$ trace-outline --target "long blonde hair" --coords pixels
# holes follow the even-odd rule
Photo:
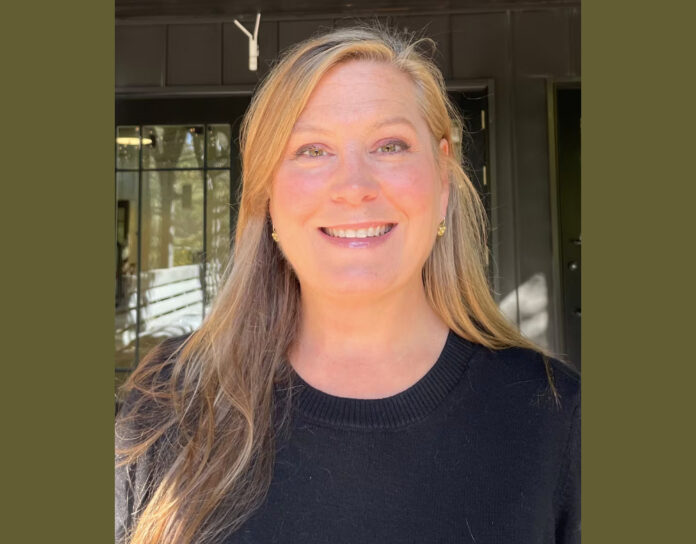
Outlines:
[[[370,60],[394,66],[412,79],[422,113],[436,142],[445,137],[454,153],[443,160],[450,177],[450,198],[446,217],[447,231],[436,243],[423,269],[423,280],[429,303],[449,327],[459,335],[491,349],[519,346],[543,352],[520,334],[501,313],[491,295],[486,273],[486,216],[477,192],[462,168],[462,156],[453,134],[461,125],[455,109],[449,101],[441,73],[421,49],[430,40],[417,40],[381,28],[340,29],[302,43],[287,52],[258,89],[246,114],[241,130],[242,190],[233,254],[225,274],[225,281],[203,325],[171,354],[152,355],[135,370],[124,388],[133,399],[127,413],[119,419],[117,430],[123,447],[119,452],[120,464],[130,464],[156,449],[156,470],[150,484],[149,498],[127,540],[133,544],[215,542],[238,528],[262,502],[270,484],[278,433],[288,428],[291,395],[277,395],[278,391],[290,392],[291,376],[284,356],[295,337],[299,320],[299,283],[271,237],[268,209],[271,180],[291,131],[318,81],[335,65],[350,60]],[[556,395],[548,363],[545,358],[551,391]]]

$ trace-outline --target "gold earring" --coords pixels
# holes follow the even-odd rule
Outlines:
[[[441,238],[444,234],[446,230],[445,220],[443,219],[439,225],[437,232],[437,236]]]
[[[273,226],[271,236],[274,241],[277,242],[278,242],[278,235],[275,229]]]

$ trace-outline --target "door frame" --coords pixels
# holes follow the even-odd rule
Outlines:
[[[564,302],[562,288],[562,255],[560,225],[559,183],[558,174],[557,93],[559,89],[577,89],[581,91],[581,78],[547,78],[546,83],[549,170],[550,209],[552,241],[552,274],[553,292],[551,308],[552,315],[551,319],[556,325],[554,335],[556,350],[559,354],[565,354],[566,345],[565,338],[566,329],[564,315]],[[576,364],[580,364],[579,360]]]

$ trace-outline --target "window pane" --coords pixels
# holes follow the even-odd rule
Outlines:
[[[203,125],[183,126],[143,126],[143,138],[150,141],[149,145],[143,145],[143,169],[172,168],[203,168]]]
[[[138,172],[117,172],[116,177],[116,274],[115,297],[115,367],[120,368],[128,368],[134,365],[135,359],[136,322],[137,226],[138,194]]]
[[[139,169],[140,130],[138,126],[121,126],[117,127],[116,154],[117,157],[116,164],[117,169]]]
[[[207,160],[208,167],[228,167],[230,163],[231,128],[229,124],[214,124],[208,126],[208,137]]]
[[[216,294],[229,256],[231,216],[230,167],[238,167],[238,158],[231,162],[231,153],[237,154],[229,124],[216,123],[209,125],[157,125],[116,127],[116,266],[115,303],[116,307],[115,348],[116,382],[120,383],[137,363],[151,348],[166,338],[190,332],[199,326],[202,320],[204,300],[212,300]],[[140,281],[140,305],[138,309],[138,272]],[[222,169],[205,172],[204,167]],[[138,248],[141,260],[138,264]]]
[[[229,256],[230,242],[230,171],[212,171],[208,173],[207,186],[207,237],[206,260],[206,303],[210,303],[216,294]]]
[[[190,332],[200,325],[203,309],[202,273],[203,237],[203,173],[199,171],[142,172],[141,249],[141,322],[139,351],[142,355],[165,338]]]
[[[200,263],[203,239],[203,171],[142,172],[142,248],[141,252],[142,270],[158,269]]]

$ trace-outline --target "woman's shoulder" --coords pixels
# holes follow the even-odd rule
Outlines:
[[[169,367],[175,360],[175,355],[192,335],[194,333],[188,333],[182,335],[166,338],[152,348],[141,361],[140,365],[149,366],[164,364]]]
[[[125,394],[122,391],[122,400],[119,412],[133,406],[136,400],[149,391],[153,391],[167,384],[170,380],[177,353],[193,333],[183,335],[167,338],[155,346],[142,358],[133,372],[136,376],[138,385],[127,382]]]
[[[569,393],[580,389],[580,372],[570,364],[552,356],[545,356],[541,353],[532,349],[519,347],[511,347],[496,351],[493,355],[493,361],[502,367],[504,376],[509,380],[515,381],[522,380],[547,380],[549,372],[558,386]]]
[[[527,401],[541,406],[547,404],[561,406],[563,410],[572,412],[579,405],[581,384],[580,373],[573,367],[557,358],[545,356],[532,349],[520,347],[511,347],[494,350],[479,345],[469,362],[468,377],[472,387],[492,397],[498,396],[519,401]],[[557,397],[553,395],[552,383],[557,393]],[[561,402],[556,403],[556,398]]]
[[[171,442],[169,433],[164,434],[157,432],[169,418],[170,410],[164,394],[169,385],[176,355],[190,335],[184,335],[166,339],[153,348],[140,362],[125,394],[125,399],[118,410],[115,429],[116,462],[115,481],[115,533],[117,542],[124,542],[138,512],[149,499],[154,482],[158,480],[170,462],[169,451],[164,445]]]

